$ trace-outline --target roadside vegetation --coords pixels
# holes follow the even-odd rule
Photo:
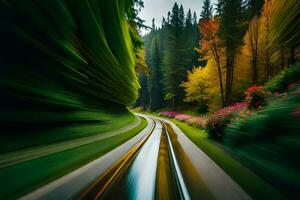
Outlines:
[[[188,137],[204,151],[221,167],[255,197],[259,197],[255,190],[243,183],[245,176],[237,172],[231,172],[235,167],[225,161],[229,156],[244,167],[242,171],[250,171],[265,182],[269,183],[287,198],[294,198],[294,194],[300,189],[297,181],[300,177],[299,162],[297,154],[300,150],[299,136],[300,130],[300,74],[299,23],[300,2],[295,0],[283,3],[279,0],[244,1],[236,0],[219,0],[216,5],[212,5],[211,1],[205,0],[200,17],[197,21],[197,26],[193,25],[191,30],[196,30],[194,37],[189,37],[190,11],[185,15],[182,6],[175,4],[164,20],[161,27],[156,27],[154,23],[152,31],[144,37],[145,45],[145,60],[149,68],[150,76],[145,79],[140,77],[142,85],[139,99],[135,104],[143,112],[155,113],[172,120],[179,126]],[[155,47],[160,60],[159,64],[153,65],[153,57],[151,53]],[[215,147],[220,148],[227,153],[222,156],[216,151],[207,150]],[[158,82],[161,84],[159,91],[151,85]],[[187,41],[197,38],[197,44]],[[263,186],[253,180],[252,185]],[[152,106],[153,102],[162,102],[158,105]],[[160,73],[151,73],[154,69]],[[150,43],[155,40],[160,43]],[[259,196],[263,199],[268,196]],[[262,195],[267,193],[260,191]]]
[[[79,141],[84,141],[90,138],[116,131],[135,123],[135,116],[126,108],[137,99],[139,85],[137,77],[138,72],[145,71],[143,62],[139,60],[143,52],[141,39],[138,33],[138,28],[141,24],[137,14],[143,3],[139,0],[70,1],[66,0],[56,1],[49,0],[41,1],[23,0],[25,1],[0,1],[0,66],[0,123],[1,127],[0,140],[0,199],[13,199],[71,171],[95,159],[131,138],[146,126],[145,120],[130,131],[80,146],[74,145]],[[31,154],[41,149],[42,156],[29,158],[7,166],[6,160],[15,159],[19,156],[27,157],[26,152]],[[49,152],[61,147],[65,143],[77,146],[48,154],[44,147],[49,147]],[[9,158],[9,154],[18,156]]]
[[[107,130],[115,126],[119,128],[133,121],[133,117],[128,111],[127,106],[131,105],[137,97],[139,85],[136,72],[142,70],[141,63],[135,62],[142,49],[142,41],[138,34],[139,20],[136,9],[143,5],[138,0],[126,1],[77,1],[72,3],[68,1],[26,1],[1,1],[0,6],[1,17],[0,22],[1,57],[0,88],[1,93],[0,104],[1,143],[0,152],[12,151],[21,148],[42,145],[49,142],[56,142],[97,133],[97,128]]]
[[[51,154],[34,159],[8,166],[0,169],[0,199],[13,199],[25,194],[62,176],[77,169],[98,158],[117,147],[136,135],[147,126],[147,122],[143,117],[140,123],[134,128],[128,131],[119,133],[116,135],[87,144],[83,145],[63,151]]]
[[[298,173],[299,161],[297,155],[300,149],[299,141],[300,119],[299,111],[300,105],[300,88],[298,72],[300,64],[292,66],[268,81],[265,86],[259,86],[255,85],[249,88],[245,92],[245,97],[244,101],[223,108],[210,114],[202,115],[192,115],[177,111],[161,111],[154,115],[169,119],[173,122],[200,148],[254,197],[261,199],[268,197],[268,194],[275,194],[274,198],[278,195],[287,195],[290,199],[298,188],[299,171]],[[280,192],[274,193],[275,187]]]

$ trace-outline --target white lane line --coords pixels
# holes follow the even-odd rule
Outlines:
[[[190,200],[190,197],[185,183],[180,169],[178,163],[171,141],[166,125],[165,126],[164,124],[167,135],[169,147],[171,152],[172,160],[174,164],[175,169],[178,181],[179,181],[180,191],[183,199],[188,200]]]

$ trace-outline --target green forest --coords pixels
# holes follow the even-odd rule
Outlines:
[[[177,194],[179,199],[198,196],[192,191],[199,187],[207,196],[218,197],[212,193],[219,190],[217,183],[206,183],[221,171],[227,178],[221,177],[218,181],[233,188],[228,194],[238,188],[247,197],[255,199],[294,199],[299,190],[300,168],[299,156],[300,144],[300,0],[203,0],[200,7],[184,7],[184,1],[179,0],[166,10],[161,22],[154,18],[150,27],[140,15],[150,0],[0,0],[0,199],[17,199],[28,194],[45,196],[32,196],[32,199],[87,199],[84,195],[93,195],[101,191],[105,194],[117,185],[126,186],[137,182],[152,166],[152,186],[142,188],[129,188],[128,193],[135,195],[142,191],[155,199],[160,195]],[[213,163],[213,171],[197,171],[196,161],[204,158],[201,162]],[[59,197],[47,196],[55,193],[34,192],[49,185],[61,192]],[[74,172],[79,182],[63,179]],[[168,186],[176,189],[161,194],[157,193]],[[100,163],[93,169],[90,164],[96,161]],[[101,181],[105,182],[103,189],[98,188]],[[157,136],[156,144],[150,139]],[[145,165],[133,165],[139,161]],[[104,198],[100,195],[92,199]],[[127,175],[130,181],[124,182]]]
[[[141,86],[139,99],[134,105],[136,111],[143,112],[151,112],[205,131],[209,138],[230,151],[232,155],[236,156],[251,169],[273,183],[280,190],[292,196],[298,190],[299,166],[298,153],[300,149],[299,141],[300,123],[299,112],[300,101],[299,96],[300,82],[300,51],[299,47],[300,25],[299,17],[300,3],[296,1],[258,0],[254,1],[224,0],[218,0],[215,5],[209,0],[205,0],[199,17],[190,9],[186,10],[178,2],[174,5],[163,19],[160,27],[156,26],[154,19],[149,33],[143,36],[145,56],[144,60],[149,70],[138,74]]]

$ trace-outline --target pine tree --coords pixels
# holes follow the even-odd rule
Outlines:
[[[153,18],[152,21],[151,31],[154,32],[156,31],[155,18]]]
[[[184,31],[185,36],[187,53],[187,61],[188,61],[186,65],[187,66],[187,70],[191,70],[194,65],[196,65],[197,59],[197,52],[193,49],[197,46],[199,39],[199,33],[197,25],[197,21],[196,24],[196,26],[194,25],[197,20],[196,14],[194,12],[194,18],[196,19],[193,19],[191,10],[189,8],[189,10],[187,13],[185,23],[185,33]]]
[[[225,0],[217,0],[219,1],[215,4],[216,8],[216,16],[220,16],[219,17],[222,15],[224,7],[225,2],[223,1]]]
[[[204,0],[204,4],[202,8],[202,13],[201,11],[200,18],[203,19],[210,19],[212,18],[213,6],[211,4],[210,0]]]
[[[193,25],[198,27],[198,24],[197,15],[195,11],[193,14]]]
[[[233,76],[235,56],[238,48],[242,44],[243,40],[242,40],[246,30],[244,23],[244,16],[245,16],[243,12],[244,8],[242,7],[243,3],[243,0],[224,0],[224,8],[222,12],[221,18],[220,35],[226,49],[226,81],[225,100],[225,104],[228,105],[231,100],[231,96],[233,81]]]
[[[190,29],[192,29],[193,24],[191,10],[189,9],[187,13],[185,22],[185,26],[187,30]]]
[[[156,31],[155,30],[154,35],[152,40],[151,49],[151,65],[150,92],[150,110],[156,110],[162,106],[163,98],[162,100],[162,95],[161,76],[161,71],[160,67],[161,63],[161,59],[159,47],[158,35]]]
[[[262,9],[262,8],[264,4],[264,0],[248,0],[248,4],[247,7],[248,5],[247,14],[249,19],[251,19],[255,16],[260,16]]]
[[[171,13],[170,10],[167,15],[167,23],[169,24],[170,23],[170,19]]]
[[[170,22],[167,27],[167,31],[166,46],[164,61],[164,79],[165,99],[170,101],[172,106],[174,107],[181,103],[183,98],[184,93],[183,89],[179,87],[181,83],[185,78],[186,74],[187,56],[186,44],[185,40],[184,29],[185,20],[183,7],[181,5],[179,9],[178,3],[175,3],[172,9],[172,13],[170,15]]]
[[[181,4],[179,11],[179,26],[183,31],[185,24],[185,16],[183,7]]]

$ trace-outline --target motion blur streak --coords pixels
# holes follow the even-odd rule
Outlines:
[[[131,168],[128,176],[126,182],[128,188],[130,188],[130,199],[136,199],[153,200],[155,192],[156,177],[157,161],[162,127],[161,123],[157,123],[158,128],[154,131],[144,146],[141,150]]]
[[[125,107],[135,101],[139,85],[134,71],[135,59],[131,37],[132,37],[130,20],[132,13],[133,2],[126,0],[89,0],[85,1],[77,0],[47,0],[43,1],[23,0],[0,1],[0,66],[0,88],[1,92],[0,105],[1,136],[7,133],[12,134],[39,133],[57,128],[68,127],[82,123],[112,123],[123,114],[130,115]],[[13,150],[8,148],[1,151]],[[68,131],[64,130],[64,134]]]
[[[135,58],[134,47],[132,38],[140,38],[135,32],[133,0],[45,0],[41,1],[31,0],[0,1],[0,136],[0,156],[16,152],[23,152],[23,155],[33,160],[33,162],[27,162],[28,158],[21,160],[25,162],[5,164],[0,167],[0,198],[15,198],[70,171],[70,166],[75,168],[87,161],[83,154],[89,151],[81,151],[81,157],[84,161],[76,164],[72,163],[68,168],[64,164],[65,170],[58,167],[62,160],[70,161],[71,157],[61,158],[53,162],[41,162],[51,152],[38,147],[89,137],[93,137],[98,134],[121,129],[135,122],[135,117],[128,111],[127,106],[133,103],[137,97],[137,93],[139,86],[135,72]],[[117,137],[109,137],[111,142],[119,141]],[[37,155],[44,155],[43,159],[32,159]],[[49,159],[59,155],[52,152]],[[34,149],[34,156],[30,156],[32,151]],[[123,134],[121,138],[126,139]]]
[[[140,199],[151,200],[155,198],[156,180],[157,164],[161,133],[162,133],[162,124],[158,121],[156,121],[156,127],[141,149],[137,156],[134,160],[132,164],[129,168],[120,179],[115,181],[108,190],[102,197],[104,199]]]

